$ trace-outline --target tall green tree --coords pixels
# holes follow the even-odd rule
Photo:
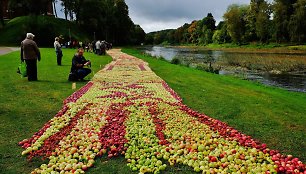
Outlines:
[[[246,22],[246,31],[245,36],[247,41],[255,41],[259,38],[257,38],[256,29],[256,23],[259,11],[260,11],[260,5],[266,1],[263,0],[251,0],[249,7],[247,11]]]
[[[216,30],[216,26],[215,24],[216,22],[212,14],[213,13],[208,13],[206,17],[204,18],[203,19],[203,25],[202,29],[204,42],[205,45],[211,43],[212,43],[212,39],[214,31]]]
[[[62,1],[61,4],[62,5],[66,21],[67,19],[68,21],[68,16],[71,21],[75,18],[73,16],[74,12],[74,8],[75,0],[60,0]]]
[[[131,35],[131,39],[130,39],[132,44],[138,45],[142,43],[144,43],[146,35],[146,34],[142,28],[141,29],[140,25],[136,25],[132,28]]]
[[[47,4],[48,4],[52,1],[50,0],[38,0],[40,1],[34,0],[9,0],[9,10],[16,11],[20,11],[22,14],[27,15],[36,15],[47,14],[48,10]]]
[[[4,22],[4,15],[2,9],[0,11],[0,19],[1,27],[3,27],[5,23]],[[3,7],[4,5],[2,0],[0,0],[0,7]]]
[[[114,15],[115,17],[113,22],[115,23],[114,28],[112,29],[115,35],[114,35],[116,40],[120,43],[118,44],[126,44],[128,41],[129,37],[129,33],[134,25],[128,14],[129,14],[128,6],[126,4],[124,0],[115,0],[114,7],[115,7],[114,11]]]
[[[217,27],[213,35],[213,42],[218,43],[220,44],[225,43],[231,42],[231,38],[229,34],[228,33],[227,28],[227,24],[223,21],[221,21],[217,26]]]
[[[264,42],[268,41],[269,37],[271,24],[270,19],[271,10],[270,9],[270,5],[265,1],[264,1],[259,5],[258,14],[257,12],[255,27],[256,25],[256,34],[260,41],[260,42]]]
[[[105,33],[106,33],[106,26],[108,21],[107,20],[107,10],[108,8],[105,1],[97,0],[87,0],[83,2],[83,6],[80,10],[78,17],[78,22],[87,32],[92,34],[92,39],[97,39],[101,40],[102,39],[106,39]],[[111,25],[111,24],[112,23],[108,24]]]
[[[214,31],[216,28],[216,22],[212,14],[213,13],[208,13],[206,17],[204,18],[203,19],[203,25],[206,26],[206,29],[211,29],[209,30]]]
[[[174,35],[175,43],[183,43],[184,41],[184,36],[183,38],[184,32],[184,27],[182,26],[175,30],[175,31]]]
[[[306,41],[306,20],[306,0],[297,0],[297,1],[294,5],[293,3],[294,10],[293,14],[291,16],[289,24],[289,32],[291,41],[301,43],[304,41]]]
[[[167,32],[167,36],[166,36],[169,43],[171,44],[175,44],[175,35],[174,37],[175,33],[175,30],[171,30]]]
[[[227,25],[227,28],[228,32],[232,39],[234,43],[240,44],[244,41],[245,27],[246,20],[245,20],[247,12],[248,6],[242,5],[232,4],[234,5],[229,6],[226,13],[224,14],[224,18]]]
[[[213,33],[216,28],[215,24],[216,22],[212,14],[213,13],[208,13],[206,17],[205,17],[201,20],[198,23],[197,30],[197,37],[198,43],[203,44],[208,44],[212,42],[212,39]]]
[[[58,1],[56,0],[52,0],[53,10],[54,8],[54,14],[56,18],[58,17],[57,13],[56,4]]]
[[[291,39],[290,38],[288,27],[290,20],[291,16],[294,12],[293,4],[296,3],[297,0],[273,0],[275,1],[273,5],[273,18],[275,29],[275,38],[277,42],[279,42],[283,41],[287,42]]]

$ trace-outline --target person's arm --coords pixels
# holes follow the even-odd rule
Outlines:
[[[20,56],[21,62],[24,62],[23,53],[23,43],[21,41],[21,47]]]
[[[36,53],[36,55],[38,59],[39,62],[41,60],[41,56],[40,51],[36,43],[34,41],[34,49]]]
[[[91,63],[88,59],[87,61],[83,56],[82,61],[84,66],[89,65],[91,65]]]

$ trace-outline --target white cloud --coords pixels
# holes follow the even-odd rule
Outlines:
[[[129,7],[129,12],[130,16],[134,23],[138,24],[147,32],[155,31],[160,30],[172,28],[177,28],[181,26],[185,23],[190,23],[194,20],[198,20],[204,18],[208,13],[212,13],[214,17],[217,22],[221,21],[223,15],[230,4],[249,4],[250,0],[236,0],[232,1],[226,0],[217,0],[213,1],[207,0],[126,0],[126,2]]]
[[[175,29],[181,26],[185,23],[190,23],[194,20],[199,20],[205,17],[208,13],[212,13],[217,23],[222,20],[223,20],[222,16],[226,11],[227,7],[232,4],[249,4],[251,0],[213,0],[215,1],[207,0],[127,0],[125,1],[129,8],[129,15],[135,24],[139,24],[147,33],[149,32],[162,30],[167,29]],[[56,7],[59,18],[64,18],[64,14],[61,10],[62,8],[59,3],[56,6]]]

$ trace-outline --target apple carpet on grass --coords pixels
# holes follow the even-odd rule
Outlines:
[[[306,173],[305,164],[290,155],[283,155],[275,150],[271,150],[259,142],[241,133],[224,123],[192,110],[182,103],[181,99],[164,81],[151,71],[146,62],[123,53],[116,49],[108,52],[114,60],[102,70],[96,74],[89,83],[66,99],[62,108],[55,117],[48,122],[37,132],[31,138],[24,140],[18,144],[25,149],[22,153],[30,160],[35,157],[42,157],[49,162],[35,169],[32,173],[83,173],[95,164],[95,159],[105,154],[110,158],[120,155],[125,156],[128,166],[134,171],[141,173],[159,173],[169,165],[188,165],[196,172],[211,173]]]

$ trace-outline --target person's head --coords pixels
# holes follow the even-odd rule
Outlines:
[[[57,37],[55,37],[55,41],[59,41],[59,38]]]
[[[83,56],[84,50],[82,47],[77,50],[77,54],[80,56]]]
[[[35,35],[31,33],[27,33],[26,36],[27,39],[31,39],[34,40],[32,39],[36,36]]]

